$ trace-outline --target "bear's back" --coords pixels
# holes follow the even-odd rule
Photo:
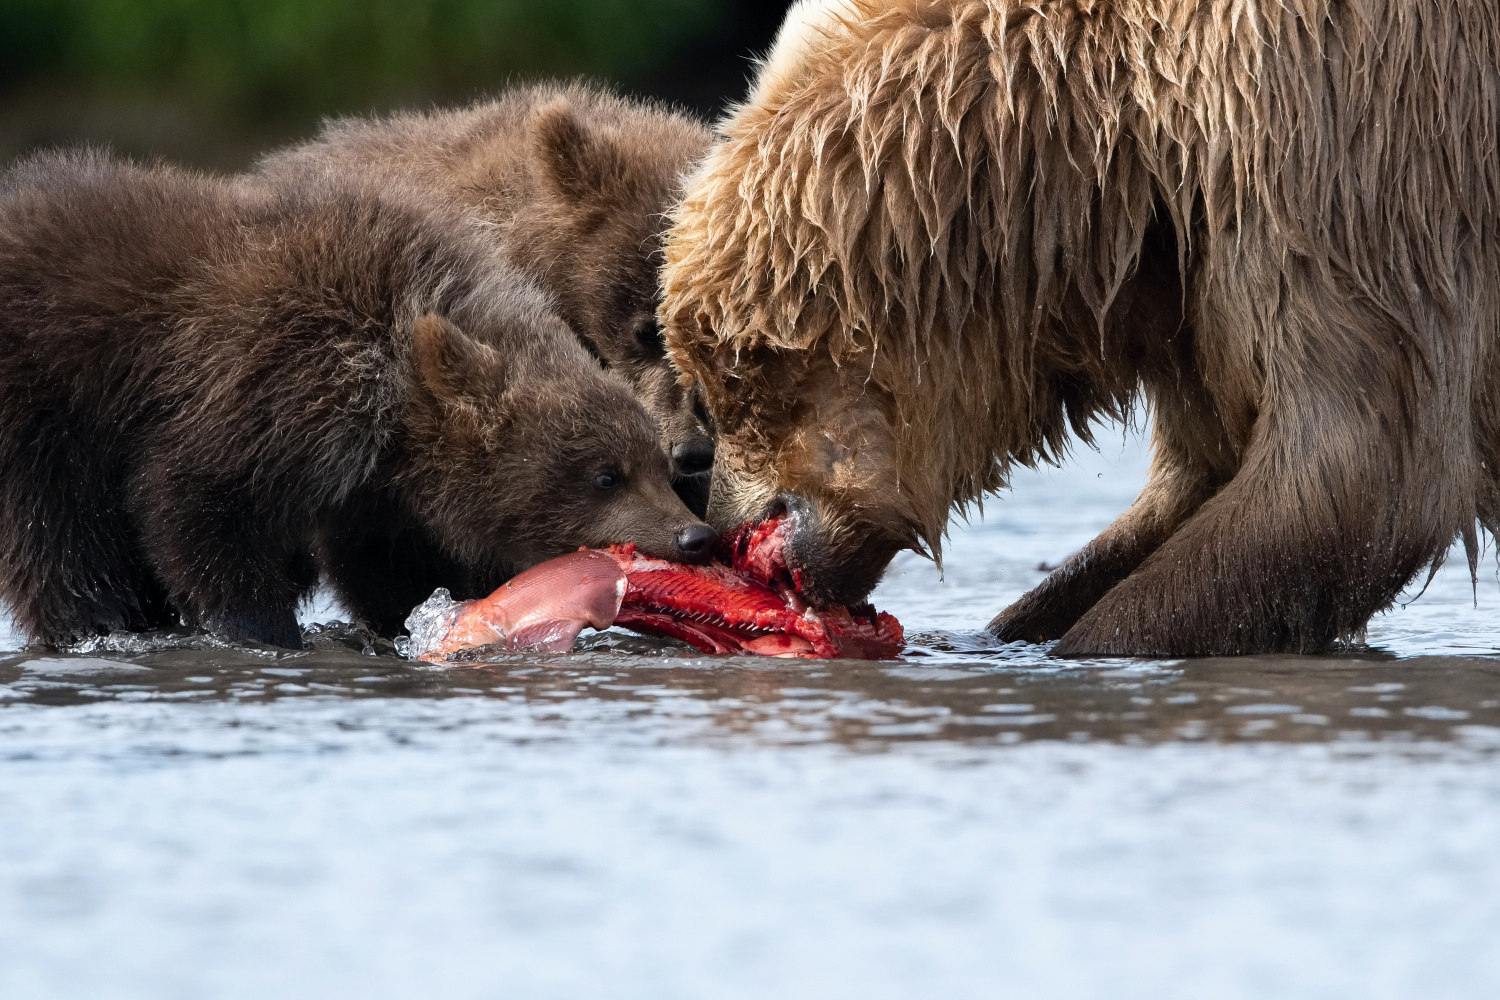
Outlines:
[[[96,415],[97,424],[148,424],[185,411],[232,408],[231,399],[261,412],[297,409],[299,398],[339,397],[348,403],[379,408],[405,374],[402,361],[414,316],[460,303],[494,285],[493,252],[467,222],[409,201],[394,202],[359,184],[244,185],[164,167],[141,167],[94,152],[33,157],[0,178],[0,387],[31,399],[32,410],[48,408]]]
[[[222,253],[227,235],[238,227],[240,214],[213,181],[175,170],[142,170],[96,152],[35,156],[7,173],[0,183],[0,279],[8,306],[0,327],[14,334],[61,324],[86,328],[92,319],[108,316],[116,320],[164,306],[163,297]]]
[[[709,135],[700,123],[655,105],[625,100],[611,93],[579,85],[546,84],[512,89],[497,98],[463,107],[328,121],[317,138],[268,155],[257,165],[257,176],[302,182],[361,176],[370,180],[415,187],[453,199],[487,222],[504,227],[516,220],[517,213],[566,187],[568,179],[554,176],[553,165],[538,147],[547,137],[538,133],[539,111],[564,110],[590,138],[607,140],[621,158],[621,175],[665,209],[682,172],[707,149]]]

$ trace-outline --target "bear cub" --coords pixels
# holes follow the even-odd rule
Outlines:
[[[143,168],[91,152],[36,156],[0,177],[0,595],[31,639],[62,646],[96,634],[197,623],[228,639],[300,647],[295,609],[324,575],[352,609],[388,635],[433,588],[470,579],[478,586],[579,547],[634,542],[646,553],[681,561],[708,560],[718,540],[674,495],[655,427],[627,387],[583,349],[544,293],[501,261],[470,221],[407,197],[396,203],[361,184],[245,185],[162,167]]]
[[[268,156],[259,166],[260,175],[292,181],[353,176],[434,195],[481,221],[506,260],[532,278],[556,300],[561,316],[600,360],[626,380],[658,424],[679,492],[701,516],[705,507],[714,443],[702,403],[684,390],[666,355],[657,315],[658,281],[665,216],[680,194],[684,177],[709,149],[712,135],[703,124],[683,115],[579,85],[545,85],[511,90],[496,100],[458,109],[329,122],[317,139]]]

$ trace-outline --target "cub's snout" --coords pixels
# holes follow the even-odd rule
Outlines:
[[[703,564],[711,561],[718,547],[719,537],[717,532],[704,522],[685,528],[679,532],[674,540],[676,552],[676,561],[692,564]]]

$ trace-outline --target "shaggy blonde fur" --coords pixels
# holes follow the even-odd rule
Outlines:
[[[803,17],[688,189],[668,238],[663,314],[675,362],[705,390],[722,432],[712,515],[723,522],[781,507],[806,511],[797,552],[819,597],[851,599],[870,588],[896,547],[939,543],[949,514],[1002,485],[1009,463],[1059,459],[1071,430],[1087,440],[1093,419],[1124,414],[1143,390],[1154,414],[1155,457],[1149,487],[1118,523],[992,625],[1003,638],[1062,639],[1062,653],[1196,654],[1319,649],[1354,634],[1460,534],[1475,554],[1475,522],[1500,527],[1500,373],[1493,350],[1500,327],[1500,152],[1500,4],[1493,0],[850,0],[833,16]]]

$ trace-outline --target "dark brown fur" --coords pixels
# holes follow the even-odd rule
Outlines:
[[[506,260],[533,278],[555,298],[562,317],[605,364],[621,374],[657,421],[682,495],[703,510],[713,443],[694,398],[685,392],[666,357],[657,314],[661,238],[667,211],[680,195],[682,177],[710,147],[709,130],[691,118],[583,86],[548,85],[512,90],[499,99],[460,109],[330,122],[317,140],[266,157],[260,173],[285,180],[356,176],[434,194],[483,221]]]
[[[668,558],[682,555],[679,534],[697,523],[673,493],[653,425],[627,388],[586,354],[542,292],[498,261],[468,220],[384,199],[355,185],[307,184],[294,191],[231,183],[163,168],[139,168],[91,153],[32,158],[0,178],[0,595],[31,638],[59,644],[118,629],[139,630],[172,625],[182,616],[229,637],[297,647],[296,607],[324,572],[351,608],[389,634],[435,586],[489,580],[581,546],[633,541]],[[595,477],[606,469],[620,475],[619,487],[601,491]]]
[[[1009,464],[1053,460],[1098,417],[1123,415],[1143,393],[1153,412],[1155,455],[1147,490],[1101,537],[991,624],[1002,639],[1059,640],[1059,654],[1211,654],[1323,650],[1360,630],[1458,536],[1477,557],[1476,523],[1500,529],[1500,5],[1493,0],[1247,0],[818,0],[797,6],[752,95],[692,183],[668,239],[664,313],[673,359],[704,388],[721,433],[710,517],[723,524],[785,508],[798,515],[792,550],[814,597],[843,603],[864,597],[899,547],[939,547],[949,514],[1003,485]]]

